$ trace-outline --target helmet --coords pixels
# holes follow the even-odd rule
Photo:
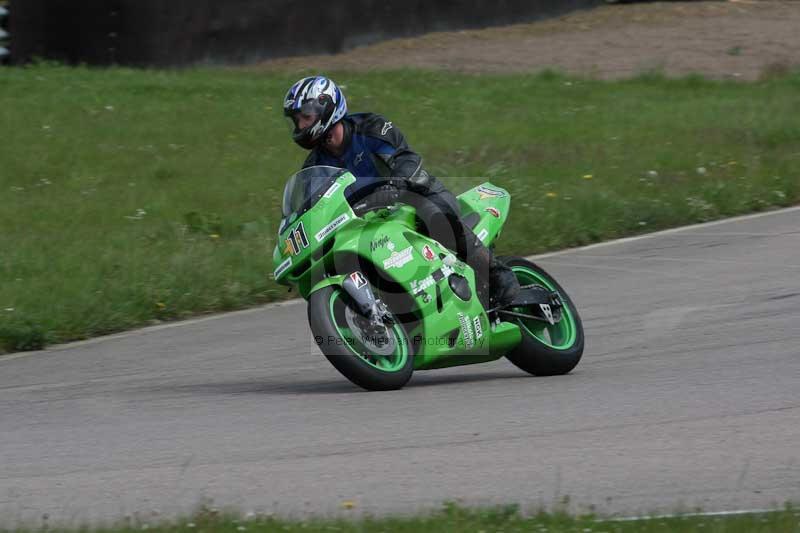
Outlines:
[[[295,142],[305,149],[312,149],[330,131],[331,127],[341,120],[347,112],[346,100],[343,94],[333,81],[323,76],[313,76],[304,78],[295,83],[288,91],[284,100],[284,115],[291,119],[294,129],[292,137]],[[314,120],[303,128],[298,127],[300,115]]]

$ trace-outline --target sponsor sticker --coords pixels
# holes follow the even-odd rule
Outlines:
[[[421,280],[412,280],[411,283],[412,292],[416,292],[425,290],[435,284],[436,281],[431,274]]]
[[[478,186],[477,190],[480,199],[483,200],[490,198],[498,198],[506,196],[505,192],[497,190],[484,186]]]
[[[342,186],[339,182],[334,182],[327,190],[323,195],[324,198],[331,198],[336,191]]]
[[[428,245],[424,245],[422,252],[423,257],[427,260],[430,261],[434,260],[436,256],[432,248]]]
[[[480,316],[477,316],[473,318],[473,323],[475,335],[475,339],[481,339],[483,335],[481,323]]]
[[[301,251],[309,246],[309,242],[305,232],[303,222],[300,222],[294,229],[290,230],[289,236],[284,241],[285,245],[283,250],[283,254],[292,256],[294,255],[298,255]]]
[[[384,236],[373,240],[370,243],[370,249],[373,253],[378,249],[388,245],[389,243],[389,236]],[[393,250],[393,245],[392,248]]]
[[[284,272],[292,266],[292,259],[293,258],[289,257],[279,265],[274,272],[274,276],[277,280]]]
[[[349,214],[344,212],[314,235],[317,242],[321,242],[327,237],[335,230],[343,224],[349,219]]]
[[[381,131],[381,135],[386,135],[388,132],[393,127],[392,122],[385,122],[383,126]]]
[[[490,214],[496,218],[500,218],[500,214],[499,210],[493,207],[489,207],[484,210],[490,213]]]
[[[479,232],[477,236],[479,240],[484,241],[488,235],[488,229],[484,228]]]
[[[383,261],[383,267],[386,271],[391,268],[401,268],[412,260],[413,247],[410,246],[398,252],[394,250],[390,257]]]
[[[469,318],[465,314],[458,312],[458,318],[464,340],[465,347],[468,349],[474,347],[474,339],[471,324]]]
[[[350,274],[349,276],[355,285],[356,289],[359,289],[367,285],[367,280],[361,272],[357,271]]]

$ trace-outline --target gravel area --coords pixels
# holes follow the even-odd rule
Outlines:
[[[696,72],[720,79],[730,78],[753,79],[800,65],[800,1],[731,0],[722,1],[657,2],[607,5],[544,21],[478,30],[434,33],[415,38],[396,39],[353,49],[341,54],[286,58],[263,62],[259,68],[313,71],[394,69],[408,67],[476,73],[506,73],[533,72],[551,68],[570,73],[606,79],[616,79],[656,70],[674,77]]]

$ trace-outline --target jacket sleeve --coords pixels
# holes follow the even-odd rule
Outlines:
[[[427,187],[430,183],[430,177],[422,167],[422,157],[410,148],[403,134],[393,123],[382,116],[376,114],[371,116],[365,121],[364,131],[367,136],[377,139],[390,146],[394,150],[382,150],[376,153],[377,157],[381,158],[389,168],[392,177],[406,178],[412,188],[417,187]]]

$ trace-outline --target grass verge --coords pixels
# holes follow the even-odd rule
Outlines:
[[[115,526],[91,528],[60,528],[46,525],[46,531],[70,533],[86,532],[103,533],[129,533],[145,531],[156,533],[215,533],[219,532],[242,533],[294,532],[389,533],[467,532],[484,533],[656,533],[664,532],[731,533],[765,533],[769,532],[790,533],[800,531],[800,513],[788,506],[782,511],[721,516],[683,515],[625,520],[601,519],[591,516],[576,517],[565,513],[540,513],[530,516],[523,516],[515,505],[481,509],[469,509],[454,505],[446,505],[442,511],[419,516],[378,518],[286,520],[253,513],[246,517],[224,515],[212,510],[204,510],[189,518],[170,522],[149,523],[140,519],[130,520]],[[26,533],[44,529],[40,528],[0,530],[4,533]]]
[[[298,75],[209,69],[166,72],[123,69],[96,70],[44,64],[3,70],[0,85],[0,122],[5,133],[0,152],[0,352],[42,348],[48,343],[81,339],[166,320],[260,304],[288,296],[269,277],[283,182],[300,166],[305,154],[291,143],[280,108],[284,92]],[[800,73],[791,73],[751,83],[708,81],[695,76],[673,81],[654,74],[616,83],[570,78],[557,74],[476,76],[410,71],[390,73],[332,73],[346,91],[351,109],[380,112],[406,133],[412,147],[424,155],[427,168],[458,193],[482,179],[456,176],[485,176],[511,191],[513,210],[498,247],[500,253],[529,254],[800,202]]]

